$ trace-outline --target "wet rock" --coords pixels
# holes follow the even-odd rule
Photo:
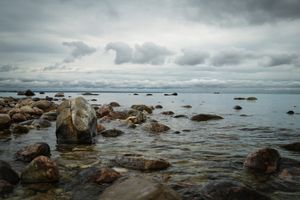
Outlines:
[[[185,108],[192,108],[192,106],[190,105],[185,105],[181,107]]]
[[[32,125],[39,129],[40,128],[46,128],[51,126],[51,122],[46,119],[42,118],[38,119],[37,119],[32,122]]]
[[[146,157],[142,155],[138,154],[124,154],[122,155],[116,156],[114,160],[116,163],[117,164],[123,167],[139,170],[162,170],[167,168],[171,166],[170,163],[163,159],[156,158],[152,157]]]
[[[60,92],[56,93],[54,97],[65,97],[64,93],[63,92]]]
[[[40,100],[38,101],[33,103],[33,107],[36,107],[42,110],[44,111],[42,112],[48,112],[56,109],[56,104],[50,101],[46,100]]]
[[[158,109],[162,109],[164,107],[161,105],[156,105],[155,108]]]
[[[294,111],[291,110],[287,112],[287,114],[292,115],[294,114]]]
[[[32,107],[29,105],[24,105],[26,106],[22,106],[20,109],[20,112],[23,113],[31,115],[40,116],[43,114],[43,110],[40,109],[36,107]]]
[[[11,123],[11,119],[9,115],[7,114],[0,114],[0,129],[8,129],[10,127]]]
[[[222,117],[217,115],[209,114],[199,114],[194,116],[190,119],[193,121],[204,121],[215,120],[219,120],[224,118]]]
[[[153,94],[149,94],[151,93],[147,94],[145,95],[147,96],[153,96]]]
[[[82,97],[78,97],[72,100],[67,100],[60,104],[57,110],[58,114],[56,122],[56,135],[58,144],[67,143],[72,143],[89,144],[93,143],[93,138],[97,132],[97,120],[95,112],[91,105]]]
[[[25,91],[24,94],[26,96],[34,96],[36,94],[34,92],[29,89]]]
[[[234,100],[246,100],[246,98],[242,97],[235,97]]]
[[[278,170],[280,159],[280,155],[277,150],[270,148],[262,148],[264,149],[260,149],[254,152],[249,154],[246,158],[245,162],[244,163],[244,167],[245,167],[256,172],[268,174],[276,172]]]
[[[143,126],[143,130],[150,132],[156,133],[165,132],[171,129],[167,126],[158,122],[151,122],[149,123],[148,123]]]
[[[138,95],[140,95],[136,93],[132,94],[136,96]]]
[[[300,153],[300,142],[296,142],[292,143],[279,146],[287,150],[292,151],[299,151]]]
[[[128,111],[128,113],[129,117],[126,120],[134,124],[141,124],[145,122],[147,118],[145,114],[143,114],[145,113],[137,110],[132,110]]]
[[[175,92],[170,95],[174,96],[177,96],[179,94]]]
[[[120,107],[120,104],[117,102],[110,102],[109,106],[110,105],[112,107]]]
[[[252,101],[257,100],[257,98],[255,97],[248,97],[247,100]]]
[[[38,93],[40,94],[44,94],[46,93],[42,91],[40,92]]]
[[[11,193],[13,190],[13,185],[12,185],[8,182],[4,180],[0,180],[0,197],[4,197],[4,195]]]
[[[202,188],[202,191],[204,200],[256,200],[270,200],[270,198],[260,193],[241,184],[236,182],[228,181],[211,181]]]
[[[39,142],[41,143],[37,143],[30,145],[29,145],[23,148],[16,152],[15,156],[16,160],[18,160],[26,162],[30,162],[35,158],[39,156],[45,156],[50,157],[51,153],[50,152],[50,148],[48,144],[43,142]]]
[[[95,180],[95,181],[97,184],[110,183],[114,182],[116,180],[121,177],[121,174],[113,169],[109,168],[102,168],[99,173],[99,174],[96,175]]]
[[[102,106],[98,109],[96,113],[98,118],[101,118],[105,116],[108,116],[110,113],[111,111],[112,113],[113,109],[111,106],[107,105],[104,105]]]
[[[100,133],[103,137],[117,137],[123,134],[124,134],[124,132],[120,130],[116,129],[108,129],[110,130],[105,130]]]
[[[175,115],[174,118],[189,118],[185,115]]]
[[[26,126],[18,124],[14,124],[16,125],[12,126],[12,133],[17,134],[25,134],[29,132],[29,130]]]
[[[57,117],[57,112],[55,111],[51,111],[49,112],[43,113],[43,116],[42,114],[41,119],[44,119],[50,121],[56,121]]]
[[[121,182],[119,182],[114,184],[105,190],[100,196],[99,200],[115,200],[119,199],[126,200],[162,200],[179,200],[182,198],[174,190],[165,185],[143,177],[131,177],[126,180]]]
[[[295,178],[300,176],[300,167],[289,167],[291,168],[286,168],[281,171],[279,175],[280,178],[285,179],[291,180]]]
[[[24,183],[42,183],[57,182],[59,179],[59,173],[58,168],[55,162],[56,161],[49,160],[51,159],[45,156],[40,156],[38,157],[37,157],[29,163],[24,170],[21,175],[21,182]]]
[[[111,111],[109,115],[111,118],[112,119],[114,120],[117,119],[125,120],[129,116],[127,112],[123,111]]]
[[[237,110],[241,110],[243,108],[241,106],[237,105],[236,106],[235,105],[233,109]]]
[[[91,95],[95,96],[100,94],[98,94],[89,92],[85,92],[81,94],[84,95],[90,95],[91,97]]]
[[[11,184],[15,185],[18,184],[19,180],[19,176],[17,172],[15,172],[7,162],[0,160],[0,179],[2,179],[6,181]]]
[[[149,107],[145,105],[141,104],[137,105],[132,105],[131,108],[137,110],[141,111],[141,112],[145,111],[150,114],[152,114],[152,109]]]
[[[166,115],[172,115],[176,114],[172,111],[163,111],[165,112],[161,112],[161,114]]]
[[[17,95],[22,96],[20,95],[25,95],[25,91],[19,91],[18,90]]]
[[[12,115],[12,120],[15,122],[22,122],[27,120],[27,118],[25,114],[21,113],[16,113]]]
[[[106,128],[101,124],[97,124],[97,133],[99,133],[105,130]]]

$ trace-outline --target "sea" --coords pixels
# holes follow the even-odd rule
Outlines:
[[[254,175],[243,167],[243,162],[248,154],[261,148],[268,147],[276,149],[282,157],[293,159],[300,161],[300,152],[294,152],[283,149],[280,145],[295,142],[300,142],[300,94],[286,94],[200,93],[180,93],[176,96],[168,95],[164,93],[153,93],[149,94],[141,92],[136,94],[129,92],[101,92],[96,95],[84,95],[80,92],[65,92],[65,98],[71,98],[82,96],[94,106],[100,106],[114,101],[122,105],[115,110],[128,110],[132,104],[143,104],[151,106],[162,105],[163,109],[155,109],[153,114],[148,115],[148,121],[156,120],[170,127],[170,130],[164,133],[156,134],[145,132],[139,125],[136,129],[128,128],[122,121],[101,122],[107,129],[114,128],[122,130],[125,134],[115,138],[105,138],[100,135],[96,137],[96,144],[89,146],[79,145],[69,150],[59,148],[56,143],[55,128],[55,121],[50,128],[36,130],[32,129],[28,134],[18,135],[13,134],[5,138],[0,138],[0,160],[8,161],[14,169],[20,172],[24,169],[25,164],[14,160],[14,155],[16,151],[25,146],[37,142],[46,142],[50,145],[52,154],[51,158],[58,162],[62,176],[60,183],[54,185],[38,186],[18,185],[8,199],[28,199],[36,197],[47,197],[46,195],[60,199],[98,199],[100,191],[95,185],[83,184],[82,172],[94,166],[108,166],[121,168],[110,163],[115,156],[125,153],[134,153],[163,158],[170,162],[172,166],[166,170],[153,172],[141,172],[124,168],[124,173],[135,174],[142,174],[155,177],[159,179],[168,176],[167,184],[177,189],[184,199],[191,199],[190,195],[197,199],[197,193],[201,194],[201,187],[211,181],[220,180],[228,180],[240,182],[274,199],[300,199],[300,173],[294,176],[284,177],[280,176],[280,172],[270,175]],[[200,113],[221,115],[224,119],[204,122],[196,122],[189,120],[192,116]],[[54,97],[56,92],[47,92],[43,94],[38,94],[34,97],[43,98],[47,96]],[[0,96],[10,96],[20,98],[15,92],[1,92]],[[255,101],[243,100],[233,100],[237,97],[252,97],[257,97]],[[161,115],[162,111],[172,111],[176,114],[172,116]],[[187,118],[174,118],[175,115],[185,115]],[[237,105],[242,106],[241,110],[232,109]],[[186,194],[186,188],[190,188],[192,194]],[[286,114],[290,110],[295,111],[293,115]],[[184,108],[188,104],[192,108]],[[56,103],[62,102],[61,97]]]

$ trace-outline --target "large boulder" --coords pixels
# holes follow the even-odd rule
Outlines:
[[[211,181],[202,188],[203,198],[206,200],[270,200],[270,198],[260,193],[241,184],[236,182],[228,181]]]
[[[56,122],[56,135],[58,143],[72,143],[89,144],[93,143],[93,138],[97,133],[97,118],[95,112],[93,108],[83,97],[78,97],[72,100],[67,100],[60,104],[57,110],[58,114]]]
[[[25,91],[24,94],[24,95],[29,96],[34,96],[36,94],[34,92],[29,89]]]
[[[181,198],[174,190],[165,185],[143,177],[131,177],[124,181],[116,183],[110,187],[105,190],[100,196],[99,200],[126,200],[180,200]]]
[[[48,144],[43,142],[39,142],[41,143],[37,143],[30,145],[29,145],[17,151],[15,155],[17,161],[18,160],[26,162],[30,162],[35,158],[42,155],[45,156],[50,156],[50,148]]]
[[[0,129],[6,129],[10,127],[11,123],[11,119],[9,115],[7,114],[0,114]]]
[[[124,167],[139,170],[162,170],[167,168],[171,166],[171,164],[167,161],[163,159],[151,157],[146,157],[142,155],[138,154],[124,154],[115,157],[114,162],[119,165]]]
[[[143,130],[154,133],[166,132],[167,131],[171,129],[167,126],[158,122],[151,122],[149,123],[148,123],[143,126]]]
[[[6,181],[11,184],[15,185],[18,184],[19,180],[19,176],[18,173],[15,172],[7,162],[0,160],[0,180],[2,179]]]
[[[193,121],[203,121],[216,120],[223,119],[223,117],[217,115],[211,114],[199,114],[194,116],[190,119]]]
[[[21,182],[24,183],[44,183],[57,182],[59,179],[59,173],[58,168],[55,161],[49,160],[51,159],[45,156],[40,156],[38,157],[37,157],[29,163],[24,170],[21,175]]]
[[[249,154],[246,158],[244,164],[244,166],[248,169],[252,170],[256,172],[269,174],[272,173],[276,172],[278,170],[280,159],[280,155],[277,150],[270,148],[262,148],[264,149],[260,149],[254,152]]]

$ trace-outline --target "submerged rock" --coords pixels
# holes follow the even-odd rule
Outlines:
[[[228,181],[211,181],[202,188],[202,191],[204,200],[270,200],[270,198],[260,193],[241,184],[236,182]]]
[[[141,104],[137,105],[132,105],[131,108],[142,112],[145,111],[150,114],[152,114],[152,109],[149,107],[145,105]]]
[[[117,164],[123,167],[139,170],[160,170],[165,169],[171,166],[172,165],[168,162],[166,160],[152,157],[146,157],[142,155],[138,154],[125,154],[117,156],[116,156],[114,160]]]
[[[48,144],[43,142],[39,142],[41,143],[37,143],[30,145],[29,145],[23,148],[16,152],[15,156],[16,160],[18,160],[26,162],[30,162],[35,158],[39,156],[45,156],[49,157],[51,155],[50,150],[50,148]]]
[[[102,168],[99,173],[95,177],[95,181],[97,184],[110,183],[114,182],[116,180],[121,177],[121,174],[113,169],[109,168]]]
[[[32,125],[36,127],[37,128],[46,128],[51,126],[51,122],[46,119],[42,118],[38,119],[37,119],[32,122]]]
[[[11,123],[11,119],[9,115],[7,114],[0,114],[0,129],[6,129],[10,127]]]
[[[29,128],[26,128],[28,127],[23,125],[17,124],[16,124],[12,126],[12,133],[17,134],[25,134],[29,132]]]
[[[2,179],[0,179],[0,198],[2,195],[2,197],[7,194],[11,193],[13,190],[13,185],[6,181]]]
[[[105,130],[100,133],[103,137],[117,137],[123,134],[124,134],[124,132],[120,130],[116,129],[108,129],[110,130]]]
[[[249,154],[246,158],[245,162],[244,163],[244,167],[255,171],[256,172],[268,174],[276,172],[278,170],[280,159],[280,155],[277,150],[270,148],[262,148],[264,149],[260,149],[254,152]]]
[[[292,151],[299,151],[300,153],[300,142],[293,142],[295,143],[286,144],[279,146],[287,150]]]
[[[62,143],[76,143],[89,144],[93,143],[93,138],[97,132],[97,120],[95,112],[91,105],[82,97],[78,97],[72,100],[67,100],[60,104],[57,111],[58,115],[56,122],[56,132],[57,142],[61,144]]]
[[[15,172],[7,162],[0,160],[0,179],[2,179],[10,183],[11,184],[15,185],[19,183],[19,176],[17,172]]]
[[[179,200],[182,198],[174,190],[165,185],[143,177],[131,177],[126,180],[121,182],[116,183],[105,190],[101,195],[99,199],[104,200],[141,200]]]
[[[151,122],[149,123],[148,123],[143,126],[143,130],[150,132],[156,133],[165,132],[171,129],[167,126],[158,122]]]
[[[172,115],[176,114],[172,111],[163,111],[165,112],[161,112],[161,114],[166,115]]]
[[[25,170],[22,172],[21,177],[21,182],[24,183],[46,183],[55,182],[59,180],[59,173],[58,168],[55,162],[56,161],[49,160],[51,159],[45,156],[39,156],[32,160],[30,164],[26,166]]]
[[[235,105],[233,109],[237,110],[241,110],[243,108],[241,106],[237,105],[236,106]]]
[[[222,117],[217,115],[209,114],[199,114],[194,116],[190,119],[193,121],[204,121],[215,120],[219,120],[224,118]]]

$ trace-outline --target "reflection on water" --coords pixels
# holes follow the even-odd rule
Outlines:
[[[171,176],[168,183],[176,189],[175,185],[189,185],[200,187],[210,180],[225,179],[238,180],[267,194],[275,199],[300,199],[300,176],[290,179],[278,178],[278,176],[254,176],[243,169],[243,161],[248,153],[262,147],[269,146],[279,150],[281,156],[300,160],[300,153],[290,152],[279,148],[277,145],[298,141],[300,132],[300,115],[287,116],[286,112],[291,109],[298,113],[300,112],[300,95],[254,95],[259,99],[255,101],[234,101],[234,97],[243,95],[225,94],[180,94],[176,96],[165,96],[159,93],[154,93],[152,97],[145,94],[135,95],[123,93],[105,93],[98,96],[84,96],[88,99],[97,99],[97,101],[91,101],[92,104],[104,104],[115,100],[121,104],[118,110],[126,109],[133,104],[162,105],[164,109],[157,109],[148,118],[157,120],[171,127],[170,132],[159,134],[153,134],[145,132],[139,127],[131,129],[119,121],[107,122],[102,123],[107,128],[118,128],[126,133],[116,138],[104,138],[100,136],[96,136],[96,144],[91,146],[57,146],[55,135],[55,122],[50,128],[38,130],[31,130],[28,134],[20,135],[11,135],[0,139],[0,159],[8,161],[18,171],[22,171],[24,164],[13,160],[15,152],[22,147],[36,142],[45,141],[50,145],[52,152],[52,158],[57,160],[61,174],[61,181],[56,185],[47,185],[35,187],[19,185],[14,192],[13,197],[22,199],[36,195],[50,195],[63,199],[80,199],[84,198],[97,199],[100,192],[107,186],[100,186],[86,183],[86,178],[93,167],[107,166],[114,166],[111,161],[115,156],[124,153],[136,153],[148,155],[154,155],[168,160],[173,165],[166,170],[157,172],[143,172],[162,179],[166,175]],[[194,122],[186,118],[176,118],[159,114],[163,111],[172,111],[177,115],[185,115],[190,117],[194,114],[203,113],[211,113],[223,116],[225,120],[205,122]],[[244,108],[238,112],[232,109],[237,104]],[[69,93],[66,95],[74,97],[81,94]],[[127,173],[142,173],[130,169]],[[191,105],[193,108],[184,108],[183,105]],[[14,94],[2,93],[2,96],[9,96]],[[44,95],[54,96],[53,92]]]

